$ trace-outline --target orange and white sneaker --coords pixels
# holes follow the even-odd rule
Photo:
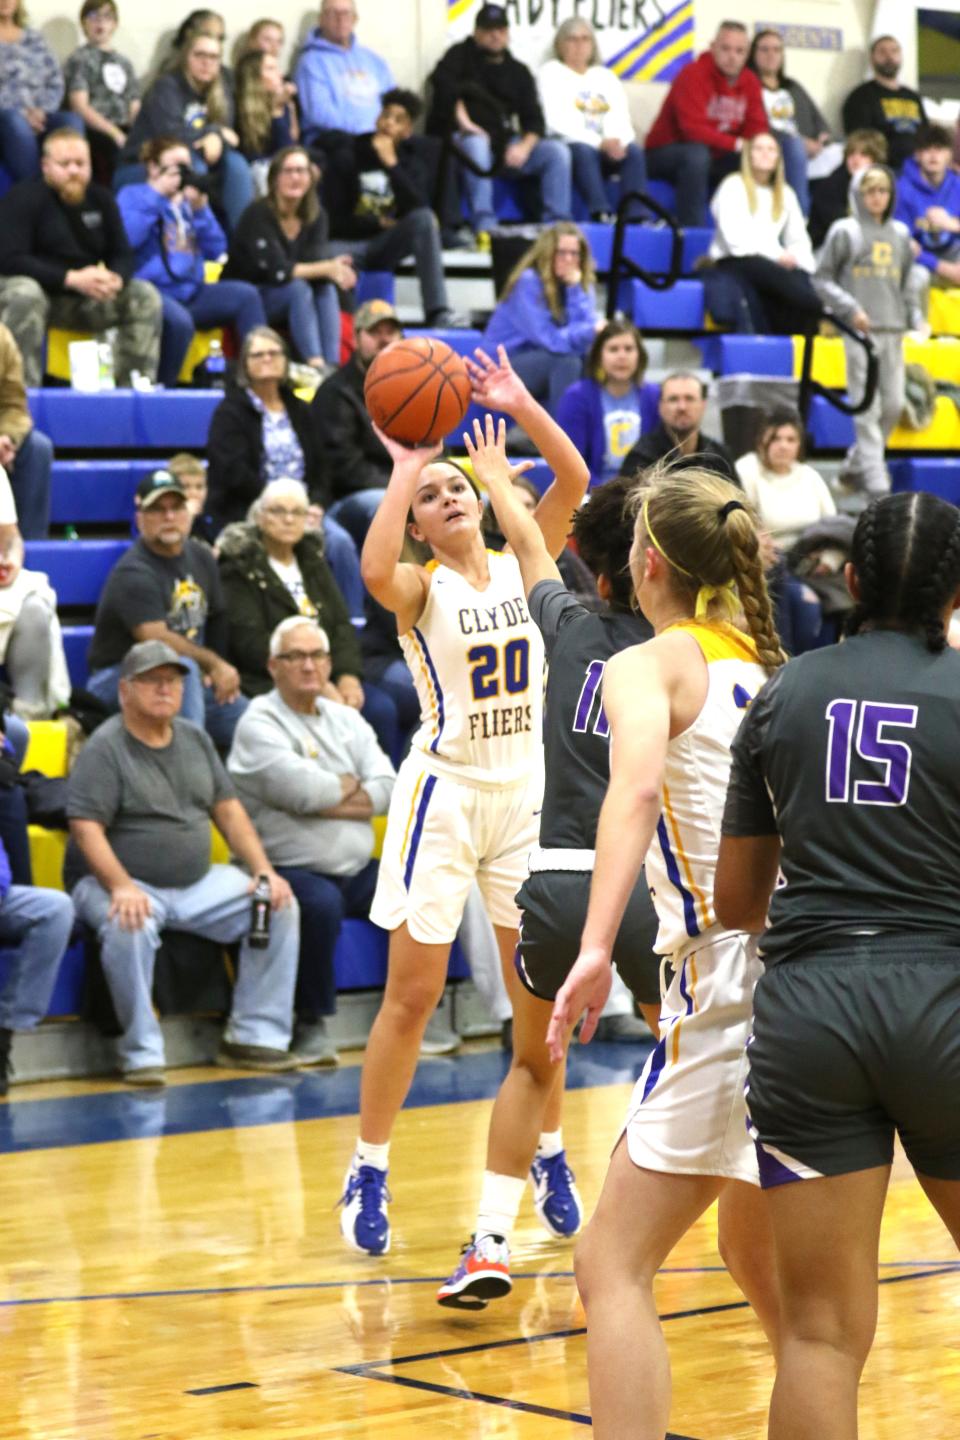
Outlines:
[[[437,1292],[437,1301],[441,1306],[477,1310],[485,1308],[489,1300],[503,1297],[510,1293],[512,1286],[509,1270],[509,1246],[501,1236],[486,1234],[478,1238],[474,1235],[462,1249],[460,1263],[455,1271]]]

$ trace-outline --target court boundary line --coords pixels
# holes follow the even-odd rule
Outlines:
[[[439,1384],[434,1382],[384,1372],[386,1368],[442,1359],[559,1339],[578,1338],[587,1334],[585,1326],[530,1336],[519,1336],[384,1360],[360,1362],[354,1365],[333,1367],[335,1373],[418,1389],[484,1404],[491,1404],[513,1410],[566,1420],[571,1423],[591,1425],[591,1417],[580,1413],[556,1410],[526,1402]],[[746,1300],[667,1313],[658,1317],[661,1323],[751,1308]],[[960,1267],[959,1261],[905,1274],[878,1277],[878,1286],[954,1274]],[[670,1432],[664,1440],[693,1440],[693,1437],[681,1436]]]
[[[348,1287],[367,1288],[387,1283],[392,1286],[441,1285],[447,1276],[398,1277],[383,1275],[361,1279],[348,1277],[329,1281],[285,1282],[233,1286],[189,1287],[180,1289],[125,1292],[108,1292],[84,1295],[62,1295],[0,1299],[0,1309],[26,1308],[58,1304],[72,1304],[145,1299],[192,1298],[207,1296],[328,1290]],[[898,1261],[880,1262],[881,1268],[926,1267],[924,1274],[937,1275],[960,1270],[960,1259],[953,1261]],[[553,1270],[544,1272],[524,1272],[513,1275],[513,1283],[547,1279],[571,1279],[575,1273],[571,1270]],[[728,1274],[724,1266],[687,1267],[663,1267],[657,1274],[669,1275]],[[911,1274],[893,1277],[878,1277],[878,1284],[890,1283],[898,1279],[924,1278],[922,1274]],[[379,1361],[368,1363],[387,1364],[397,1362]]]

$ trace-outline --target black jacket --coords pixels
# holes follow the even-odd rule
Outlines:
[[[265,198],[253,202],[243,212],[230,239],[228,259],[223,271],[222,279],[247,281],[259,285],[281,285],[289,282],[294,264],[308,263],[326,258],[326,249],[329,230],[327,216],[323,209],[313,222],[303,227],[296,239],[290,239],[283,231],[272,208]]]
[[[870,80],[857,87],[849,94],[842,107],[843,128],[846,135],[857,129],[872,129],[880,131],[887,140],[889,164],[896,172],[913,152],[916,133],[926,122],[923,100],[917,92],[905,86],[893,90],[881,85],[875,80]]]
[[[363,398],[364,373],[355,354],[319,387],[311,405],[332,498],[336,500],[366,489],[385,487],[391,474],[392,462],[389,455],[375,435]]]
[[[208,463],[208,510],[219,529],[231,522],[245,519],[248,508],[264,488],[264,453],[262,435],[262,417],[246,390],[232,383],[212,416],[207,439]],[[323,481],[324,470],[315,419],[309,406],[286,388],[281,388],[283,402],[304,453],[304,481],[312,498],[326,505],[328,498]]]
[[[281,621],[301,613],[288,589],[271,566],[257,526],[251,524],[233,524],[221,535],[219,561],[223,596],[230,619],[229,659],[240,672],[242,692],[249,697],[267,693],[274,685],[267,669],[270,635]],[[315,620],[325,631],[331,644],[331,678],[335,681],[345,674],[360,677],[362,670],[360,646],[347,607],[323,554],[322,534],[307,532],[294,551],[308,597],[316,609]]]
[[[455,128],[454,112],[457,99],[463,100],[471,119],[490,133],[495,152],[501,152],[508,132],[518,129],[521,133],[545,134],[545,122],[533,74],[526,65],[514,58],[508,50],[494,57],[469,37],[448,50],[438,63],[430,78],[432,97],[427,123],[428,133],[443,136]]]
[[[724,444],[701,433],[696,452],[688,457],[677,456],[675,463],[677,469],[700,467],[717,474],[742,489],[736,470],[733,456]],[[622,462],[620,474],[630,476],[654,464],[675,450],[676,442],[662,424],[648,434],[642,436]]]
[[[830,227],[835,221],[849,216],[849,191],[851,176],[844,160],[836,169],[823,179],[813,182],[811,186],[811,201],[808,230],[813,248],[818,249],[823,244]]]
[[[363,239],[383,232],[377,213],[389,218],[402,218],[417,208],[430,206],[431,193],[431,170],[421,137],[412,137],[397,146],[397,165],[387,168],[373,148],[371,133],[357,136],[335,131],[335,140],[328,136],[325,146],[327,161],[324,172],[324,200],[329,211],[331,231],[338,237]],[[377,172],[384,176],[392,193],[384,197],[391,202],[379,210],[371,196],[368,203],[360,176]]]
[[[84,201],[78,206],[67,206],[44,180],[30,180],[14,185],[0,201],[0,273],[33,277],[47,293],[62,294],[67,271],[101,263],[128,282],[134,271],[134,259],[114,196],[109,189],[93,183],[88,187]]]

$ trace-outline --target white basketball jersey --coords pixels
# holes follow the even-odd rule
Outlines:
[[[415,682],[421,706],[421,722],[411,744],[448,773],[454,765],[458,776],[467,781],[519,781],[541,764],[544,652],[541,633],[529,617],[519,565],[514,555],[488,551],[490,582],[484,590],[476,590],[460,573],[433,561],[431,565],[431,582],[423,612],[415,625],[400,637],[400,643]]]
[[[692,726],[668,743],[662,797],[662,810],[655,837],[646,856],[646,874],[660,923],[655,949],[660,954],[674,954],[717,923],[713,908],[713,889],[731,760],[730,747],[748,705],[768,677],[758,662],[754,641],[726,622],[686,622],[669,627],[686,631],[698,642],[708,666],[708,688],[704,705]]]

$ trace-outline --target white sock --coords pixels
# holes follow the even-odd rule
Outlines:
[[[500,1236],[509,1243],[527,1180],[484,1170],[480,1204],[475,1232],[478,1239],[483,1235]]]
[[[563,1150],[562,1128],[552,1132],[541,1132],[539,1139],[536,1154],[536,1158],[543,1159],[553,1158]]]
[[[389,1156],[390,1142],[376,1144],[365,1142],[358,1138],[356,1146],[355,1155],[358,1165],[368,1165],[385,1172],[389,1167]]]

